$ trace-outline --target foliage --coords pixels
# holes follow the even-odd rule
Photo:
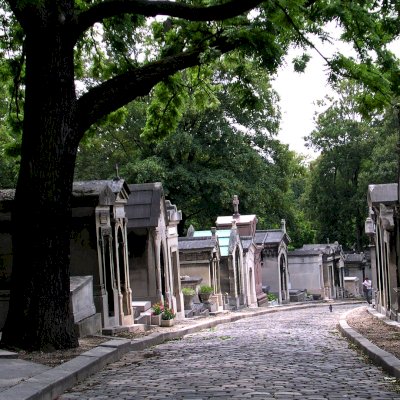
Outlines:
[[[164,320],[170,320],[175,318],[176,314],[175,314],[173,309],[169,307],[168,303],[165,303],[164,306],[163,310],[161,316],[162,314],[161,318]]]
[[[321,155],[312,165],[303,200],[308,215],[313,222],[316,230],[316,241],[323,242],[336,240],[346,248],[360,251],[367,242],[364,232],[364,222],[367,215],[367,205],[365,201],[368,183],[388,183],[396,179],[397,167],[395,160],[394,147],[390,149],[385,146],[389,143],[394,144],[396,132],[389,129],[390,124],[386,118],[371,112],[369,118],[361,118],[360,107],[357,98],[360,92],[358,87],[346,81],[341,88],[341,97],[333,102],[331,106],[318,116],[316,128],[307,139],[310,145],[321,151]],[[376,156],[382,152],[388,156],[385,173],[381,173],[380,162]],[[373,182],[374,174],[378,182]]]
[[[275,294],[271,293],[268,293],[267,295],[268,301],[272,301],[271,302],[279,299],[278,298]]]
[[[187,287],[183,287],[182,290],[183,295],[186,296],[194,296],[196,293],[196,291],[192,288]]]
[[[154,315],[159,315],[163,313],[164,309],[164,305],[161,303],[156,303],[152,305],[153,312],[151,313]]]
[[[202,294],[212,294],[214,292],[213,287],[212,287],[208,285],[201,285],[199,288],[199,293]]]

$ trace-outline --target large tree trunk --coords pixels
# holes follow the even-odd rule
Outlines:
[[[47,350],[76,347],[78,344],[69,307],[69,270],[71,195],[75,160],[77,148],[75,112],[76,103],[73,68],[73,46],[57,20],[46,21],[45,25],[27,33],[26,42],[26,96],[20,172],[16,190],[15,205],[12,216],[13,228],[13,263],[10,306],[7,320],[3,331],[2,344],[9,346],[31,350]]]

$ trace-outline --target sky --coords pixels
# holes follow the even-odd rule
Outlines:
[[[281,113],[282,113],[281,128],[278,137],[283,143],[289,144],[289,149],[308,156],[312,159],[317,157],[318,153],[311,149],[306,149],[303,137],[310,134],[314,128],[313,116],[318,107],[315,104],[316,101],[324,98],[327,94],[333,93],[327,84],[327,77],[323,61],[319,56],[314,56],[310,61],[305,72],[300,74],[293,71],[293,67],[290,61],[286,66],[280,69],[276,79],[272,83],[275,90],[279,93]],[[295,52],[292,52],[287,59],[291,59]]]
[[[291,60],[296,56],[300,55],[304,52],[297,49],[291,49],[285,60],[285,65],[281,67],[275,79],[272,83],[273,87],[279,94],[281,111],[282,115],[280,132],[278,138],[284,143],[289,144],[289,149],[305,155],[311,160],[316,158],[319,155],[312,149],[306,149],[303,137],[309,135],[315,127],[313,119],[316,110],[323,111],[316,106],[315,102],[322,99],[327,95],[334,96],[334,93],[327,83],[328,69],[324,60],[315,50],[308,52],[312,57],[304,73],[298,73],[294,72]],[[356,56],[350,45],[337,41],[331,45],[322,43],[316,39],[311,40],[323,55],[328,58],[338,51],[344,53],[342,54]],[[326,27],[332,38],[339,38],[340,34],[340,30],[332,24]],[[388,47],[400,58],[400,40],[397,40]]]
[[[315,102],[322,99],[327,95],[333,95],[333,92],[327,83],[328,69],[324,60],[315,50],[306,52],[312,57],[304,73],[297,73],[293,71],[292,59],[300,55],[305,51],[293,48],[285,59],[285,65],[281,67],[276,77],[272,83],[275,90],[279,93],[280,99],[280,105],[282,116],[280,132],[278,138],[284,143],[289,144],[290,149],[307,156],[311,159],[315,159],[319,155],[314,150],[306,148],[303,137],[309,135],[314,128],[313,116],[318,109]],[[334,44],[336,45],[323,44],[316,39],[312,39],[318,49],[324,56],[329,58],[339,49],[346,54],[352,54],[350,46],[343,44]],[[332,36],[338,38],[339,32],[333,25],[327,28]]]

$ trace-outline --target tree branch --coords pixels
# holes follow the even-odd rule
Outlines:
[[[164,0],[109,0],[96,4],[86,11],[83,12],[78,16],[76,28],[76,38],[96,23],[111,17],[124,14],[136,14],[148,17],[154,17],[157,15],[162,15],[186,19],[192,21],[212,21],[228,19],[239,15],[254,8],[263,2],[263,0],[231,0],[220,5],[205,7],[197,7],[185,4]]]
[[[94,122],[113,111],[134,100],[139,97],[147,95],[154,86],[161,81],[179,71],[200,64],[200,56],[205,49],[195,49],[197,50],[187,51],[152,62],[144,66],[133,69],[125,73],[111,79],[91,89],[78,100],[77,106],[78,135],[77,139],[80,140],[84,133]],[[222,54],[232,50],[238,46],[238,43],[228,42],[222,38],[214,43],[214,47]]]

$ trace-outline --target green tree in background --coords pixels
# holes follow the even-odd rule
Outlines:
[[[364,235],[364,222],[367,215],[366,195],[368,183],[385,183],[394,181],[397,169],[394,149],[389,147],[396,135],[396,131],[388,129],[391,122],[377,114],[367,118],[361,114],[358,99],[359,93],[356,86],[343,81],[340,99],[335,100],[329,108],[318,116],[316,128],[307,139],[309,145],[321,151],[321,155],[312,165],[304,203],[312,220],[315,224],[317,232],[317,241],[336,240],[347,248],[352,248],[360,251],[366,243],[366,239]],[[383,155],[388,157],[384,169],[379,164]],[[372,181],[377,178],[377,182]]]

